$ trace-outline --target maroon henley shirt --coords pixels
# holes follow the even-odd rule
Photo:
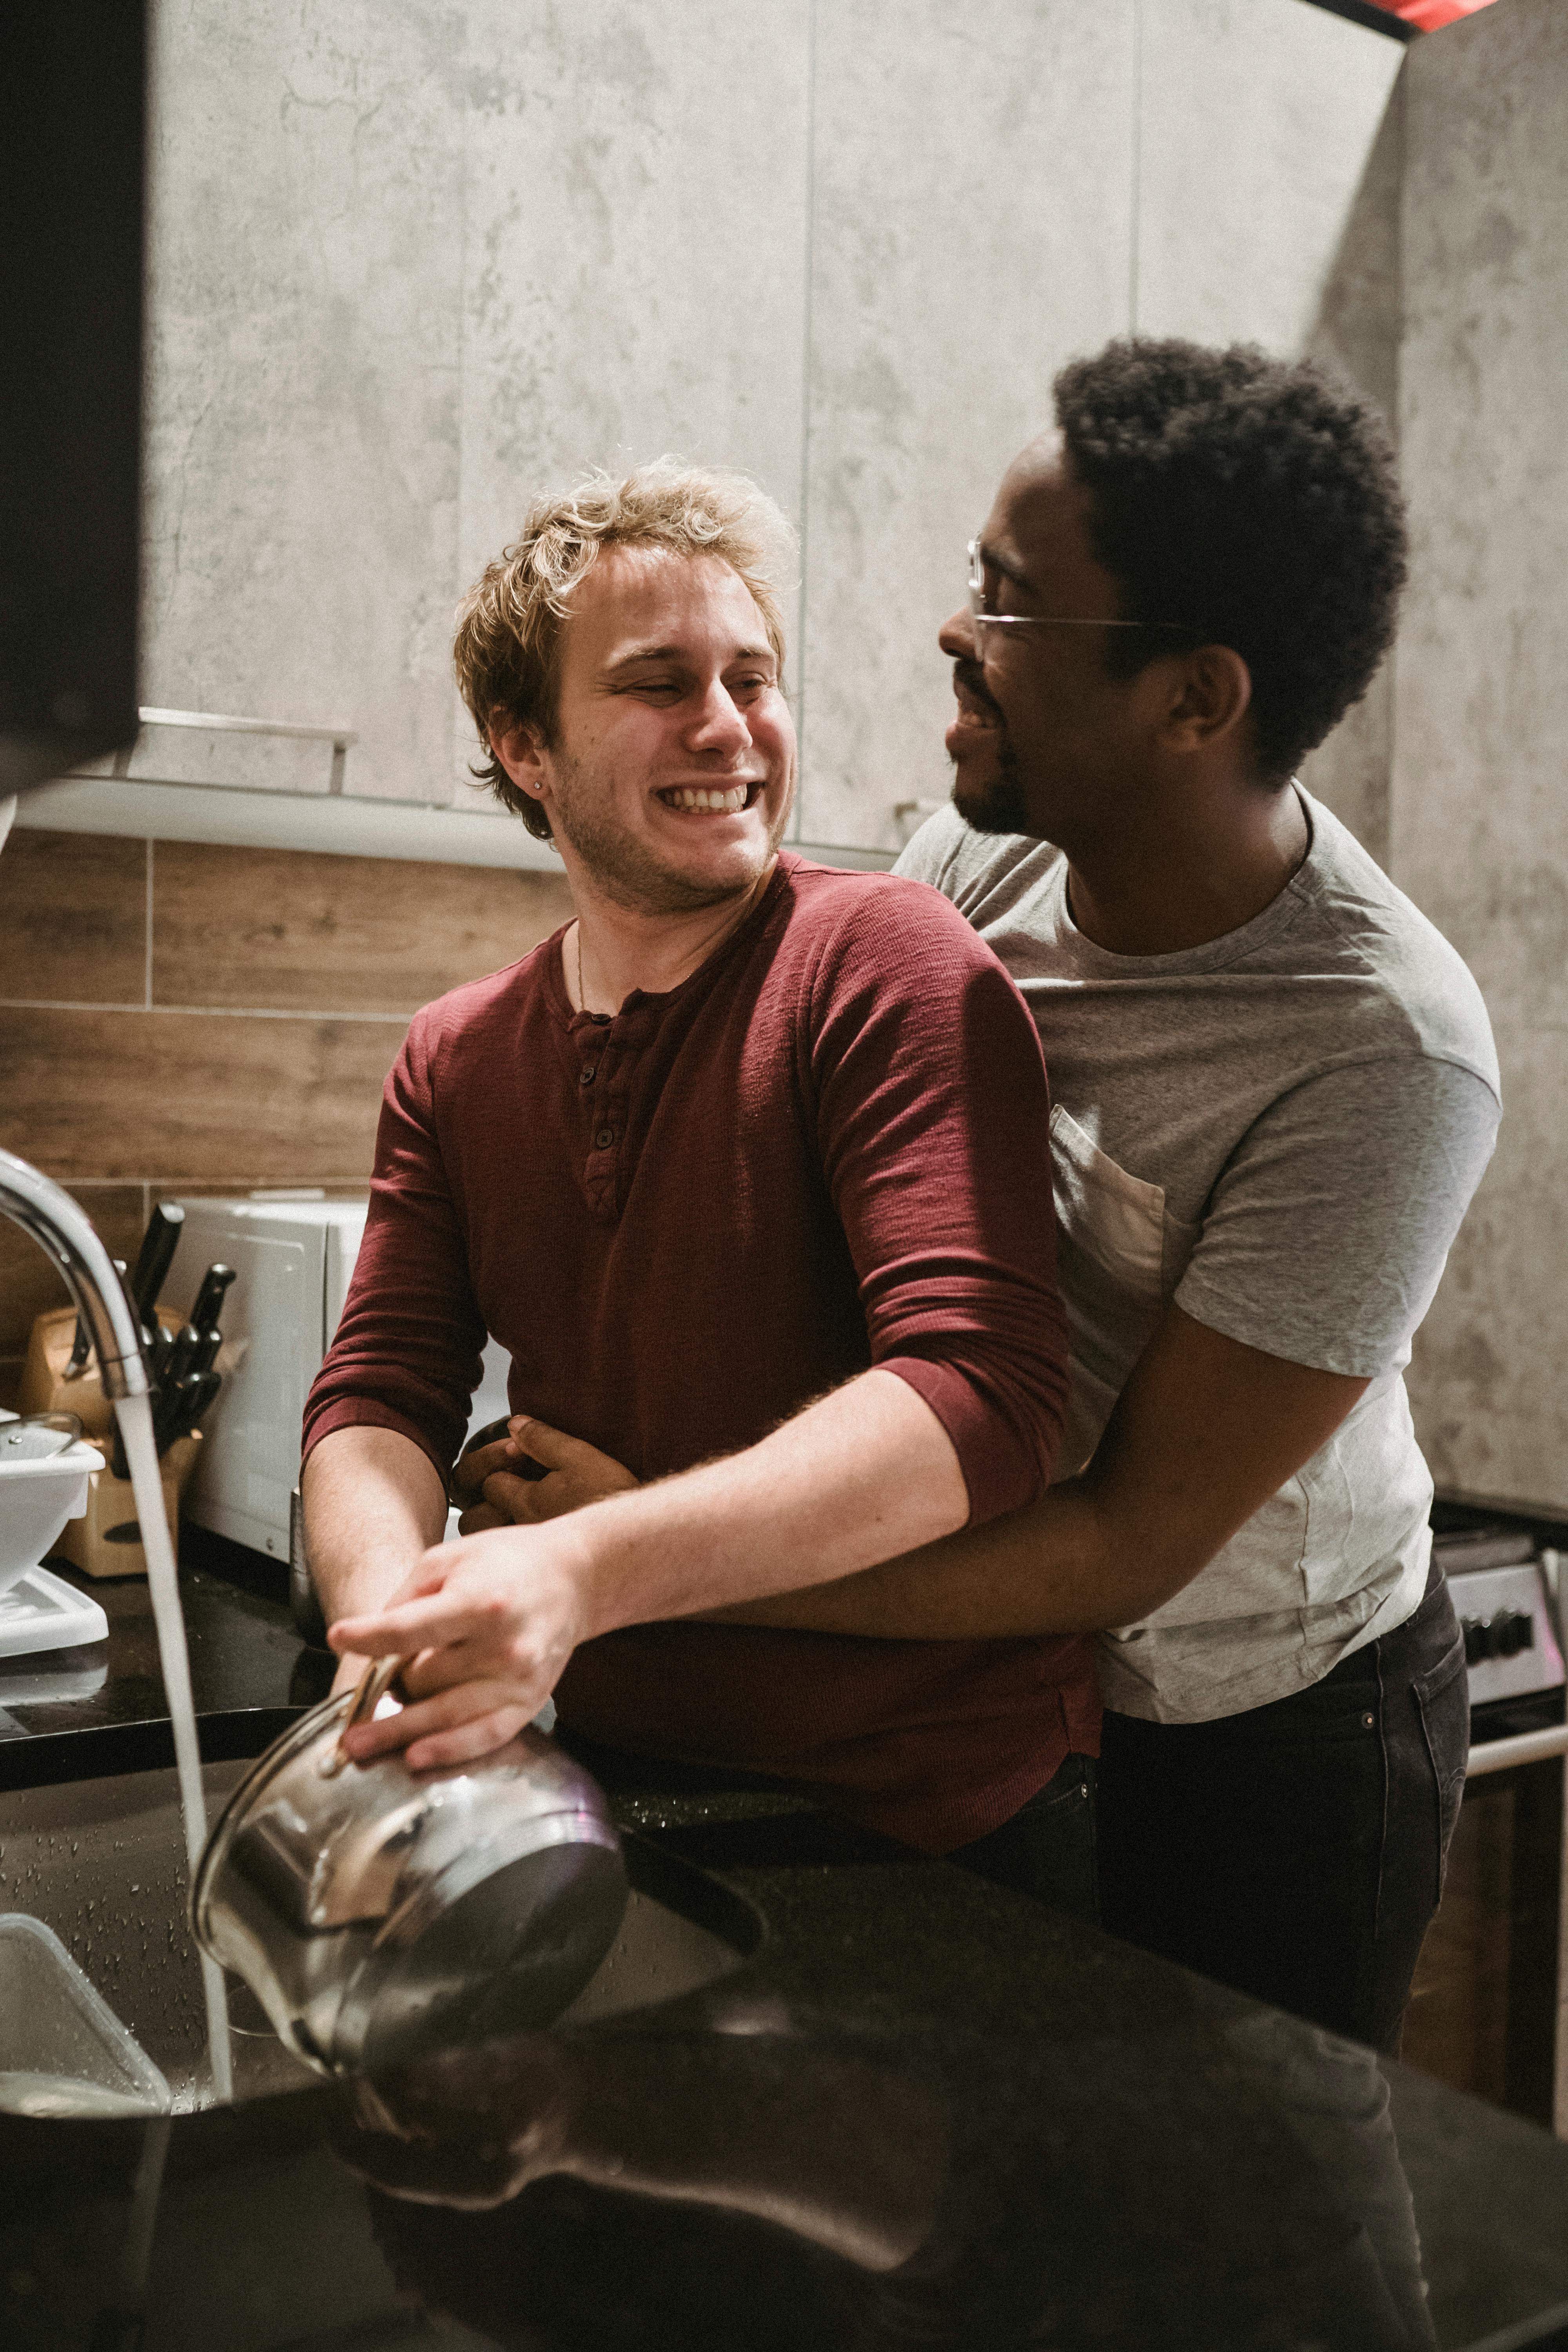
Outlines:
[[[919,882],[820,868],[786,852],[757,908],[695,974],[668,994],[633,993],[610,1021],[572,1011],[556,935],[509,970],[453,992],[416,1015],[386,1086],[366,1230],[343,1318],[306,1407],[305,1450],[345,1425],[385,1426],[421,1446],[445,1480],[462,1439],[487,1329],[511,1353],[510,1405],[595,1444],[647,1480],[752,1444],[813,1400],[874,1364],[904,1379],[935,1412],[959,1454],[974,1525],[1028,1502],[1046,1486],[1062,1427],[1068,1340],[1055,1283],[1047,1087],[1035,1024],[1004,970],[949,902]],[[564,1727],[625,1749],[776,1774],[813,1788],[848,1817],[937,1853],[987,1833],[1047,1781],[1069,1749],[1094,1752],[1099,1712],[1089,1643],[1075,1637],[948,1643],[888,1641],[684,1621],[628,1627],[581,1645],[554,1694]]]

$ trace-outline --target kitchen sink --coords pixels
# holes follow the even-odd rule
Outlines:
[[[184,1924],[187,1878],[174,1772],[154,1769],[58,1783],[0,1794],[0,1913],[28,1913],[50,1927],[170,2084],[176,2112],[208,2103],[202,1981],[195,1950]],[[668,1862],[629,1841],[626,1856],[634,1887],[616,1944],[560,2022],[584,2025],[694,1990],[736,1969],[758,1939],[755,1922],[740,1899],[677,1862]],[[249,1989],[229,1979],[236,2101],[249,2100],[320,2080],[278,2041]],[[203,1770],[211,1820],[249,1767],[238,1760],[209,1764]]]

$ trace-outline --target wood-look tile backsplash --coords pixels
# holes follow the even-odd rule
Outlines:
[[[163,1193],[243,1193],[256,1187],[322,1186],[329,1193],[361,1192],[368,1182],[382,1085],[414,1010],[447,989],[513,961],[572,915],[564,877],[498,869],[31,832],[14,833],[0,856],[0,1141],[60,1180],[80,1199],[115,1255],[132,1259],[151,1202]],[[0,1220],[0,1403],[11,1403],[31,1320],[67,1295],[41,1250],[8,1221]],[[167,1296],[178,1305],[202,1272],[176,1265]]]

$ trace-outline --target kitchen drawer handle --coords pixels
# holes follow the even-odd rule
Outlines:
[[[1547,1760],[1558,1755],[1568,1755],[1568,1725],[1561,1725],[1476,1744],[1470,1748],[1466,1778],[1470,1779],[1521,1764]]]

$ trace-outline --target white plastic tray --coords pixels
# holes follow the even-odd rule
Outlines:
[[[48,1927],[28,1914],[0,1915],[0,2111],[52,2117],[167,2112],[172,2098],[166,2080]]]
[[[79,1646],[108,1638],[108,1620],[101,1606],[56,1573],[38,1566],[27,1571],[0,1593],[0,1658]]]

